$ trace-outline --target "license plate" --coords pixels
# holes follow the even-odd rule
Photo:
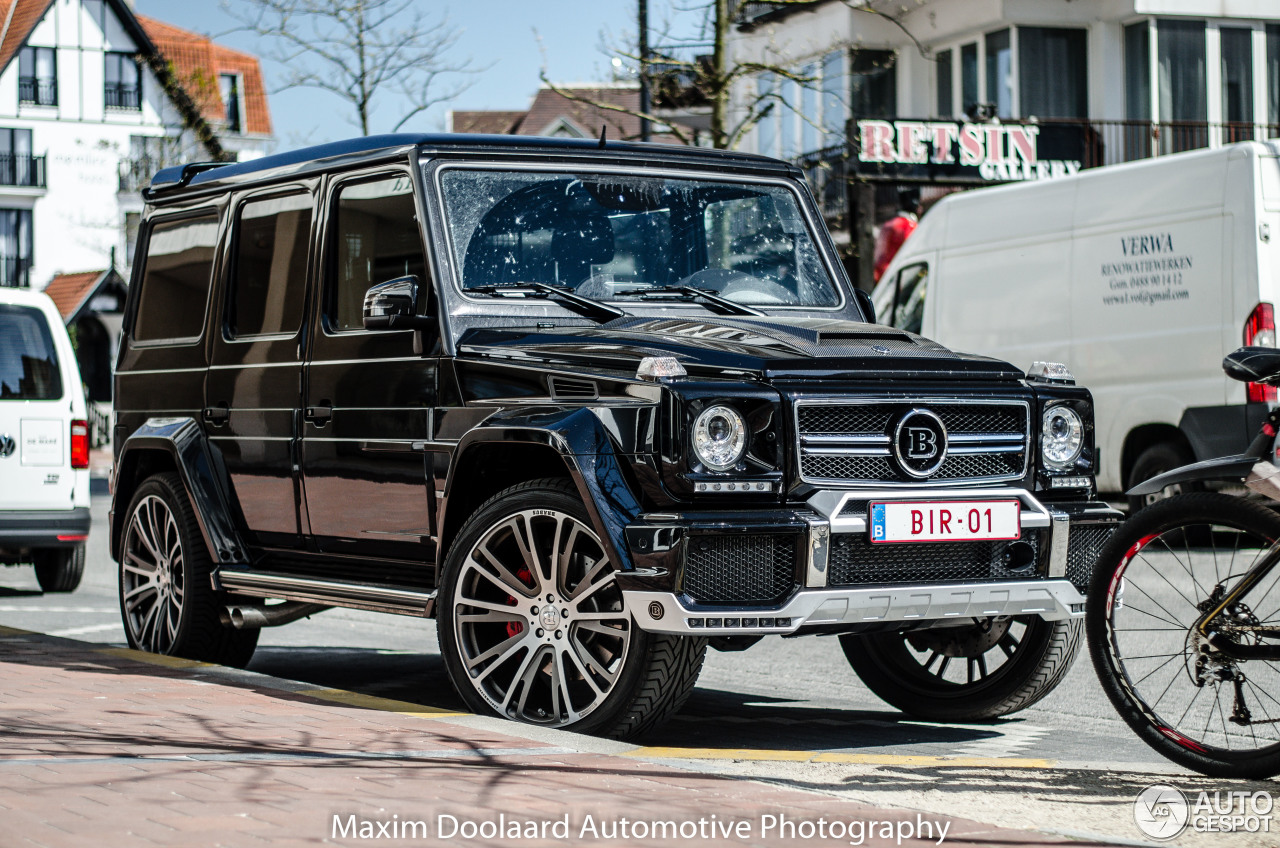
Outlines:
[[[1011,540],[1020,538],[1020,502],[1016,500],[1000,501],[928,501],[882,502],[870,504],[870,539],[874,543],[933,542],[987,540]]]

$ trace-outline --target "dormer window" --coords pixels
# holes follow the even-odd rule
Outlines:
[[[238,132],[242,131],[241,106],[241,86],[239,74],[223,73],[219,75],[220,95],[226,112],[224,116],[226,129],[233,132]]]
[[[141,106],[140,74],[138,63],[133,53],[109,52],[105,54],[105,86],[104,95],[106,108],[116,110],[140,110]]]
[[[56,67],[56,54],[54,48],[25,46],[21,49],[19,55],[19,103],[46,106],[56,106],[58,93]]]

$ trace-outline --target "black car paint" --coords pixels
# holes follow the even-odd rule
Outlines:
[[[225,301],[227,239],[224,231],[202,338],[182,345],[123,344],[118,362],[112,550],[118,557],[124,515],[133,488],[152,470],[178,469],[193,503],[212,558],[222,569],[255,569],[427,589],[459,527],[478,501],[473,491],[491,455],[536,465],[552,461],[572,478],[623,579],[623,587],[671,588],[677,576],[673,552],[686,531],[766,526],[801,530],[804,498],[813,490],[796,475],[789,399],[816,391],[854,395],[909,392],[1026,399],[1032,403],[1031,446],[1037,444],[1040,404],[1052,400],[1088,408],[1092,401],[1082,387],[1029,385],[1009,363],[957,353],[899,330],[863,323],[824,228],[814,238],[846,296],[841,307],[799,317],[723,316],[696,304],[624,304],[633,315],[598,325],[552,303],[537,304],[546,317],[534,326],[505,326],[497,305],[465,297],[454,285],[431,179],[419,179],[418,159],[600,166],[615,165],[621,152],[637,167],[704,170],[729,162],[740,173],[791,181],[814,209],[797,170],[768,159],[627,145],[545,144],[514,146],[510,139],[395,138],[381,145],[334,147],[326,157],[283,157],[196,173],[184,188],[181,175],[157,176],[149,219],[216,210],[225,232],[229,197],[268,186],[305,184],[314,188],[321,222],[333,183],[349,174],[403,169],[413,177],[432,276],[425,312],[439,319],[439,330],[331,333],[322,325],[316,292],[324,262],[313,263],[307,316],[299,333],[260,355],[289,363],[291,378],[275,381],[255,406],[222,396],[218,351],[227,347],[218,306]],[[729,496],[692,493],[699,473],[686,456],[690,408],[722,395],[743,404],[777,446],[772,455],[755,454],[757,478],[777,484],[770,493]],[[235,476],[243,465],[226,456],[217,432],[221,425],[256,433],[289,428],[289,451],[253,473],[271,481],[272,495],[246,505]],[[666,383],[640,380],[635,370],[645,356],[673,356],[687,368],[689,379]],[[1033,462],[1022,484],[1048,500],[1085,501],[1090,490],[1045,490],[1046,481]],[[247,525],[246,510],[274,509],[268,527]],[[556,378],[592,388],[571,399],[556,390]],[[227,403],[227,425],[208,422],[206,412]],[[648,527],[639,517],[659,510],[673,520]],[[1089,438],[1078,471],[1091,474],[1092,423]],[[317,226],[312,248],[322,256],[324,235]],[[126,315],[126,333],[136,312],[136,302]]]

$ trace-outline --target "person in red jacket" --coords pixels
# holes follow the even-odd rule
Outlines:
[[[876,238],[874,253],[874,279],[877,283],[888,266],[905,241],[916,228],[921,210],[919,189],[909,188],[899,191],[899,210],[895,216],[881,226]]]

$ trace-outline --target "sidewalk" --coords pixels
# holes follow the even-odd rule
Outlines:
[[[257,674],[0,628],[0,846],[229,845],[356,845],[373,839],[419,845],[858,845],[919,846],[941,844],[1012,846],[1066,844],[1066,840],[901,809],[880,809],[785,787],[691,772],[625,757],[632,746],[331,690]]]

